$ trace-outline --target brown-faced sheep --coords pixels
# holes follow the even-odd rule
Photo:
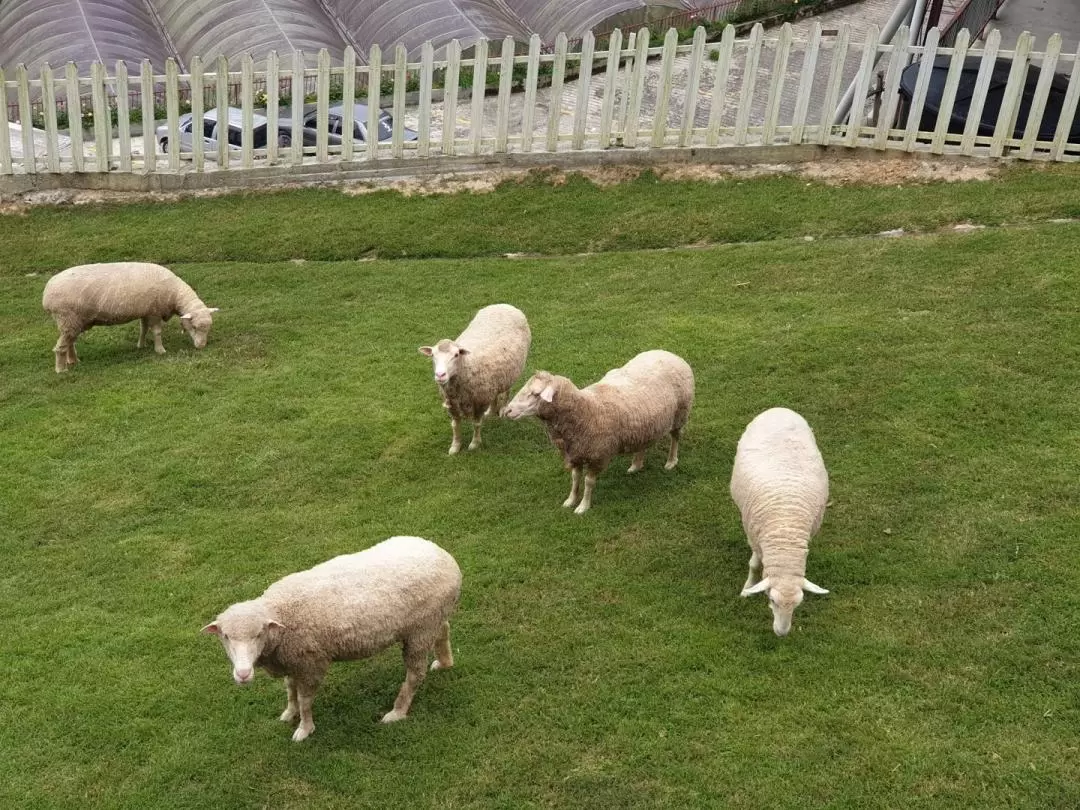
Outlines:
[[[572,507],[578,502],[579,485],[584,472],[584,491],[574,513],[582,514],[590,508],[596,478],[617,454],[634,453],[629,473],[637,472],[644,464],[646,450],[664,435],[671,435],[671,445],[665,469],[672,469],[677,465],[679,437],[688,419],[694,397],[694,375],[686,360],[666,351],[654,350],[641,353],[621,368],[610,370],[600,381],[580,390],[567,378],[540,371],[529,380],[501,413],[513,420],[535,415],[543,422],[552,442],[561,453],[572,475],[571,491],[563,506]]]
[[[461,446],[460,420],[464,418],[474,420],[474,433],[468,449],[473,450],[481,446],[481,429],[484,418],[497,410],[499,398],[507,396],[524,368],[531,342],[531,332],[525,316],[519,309],[507,304],[496,304],[481,308],[456,340],[443,339],[433,346],[420,346],[419,353],[432,358],[435,382],[439,385],[445,408],[449,411],[452,427],[452,441],[449,451],[450,456],[458,453]]]
[[[312,702],[332,661],[363,659],[401,642],[407,675],[391,711],[382,717],[384,724],[405,718],[416,690],[425,678],[429,653],[436,655],[431,670],[453,666],[448,620],[458,603],[462,574],[452,555],[433,543],[418,537],[392,537],[362,552],[339,556],[305,571],[286,576],[266,589],[259,598],[232,605],[202,630],[218,635],[233,666],[233,678],[239,685],[251,682],[257,665],[274,677],[284,677],[289,701],[280,719],[286,723],[301,718],[292,740],[300,742],[313,732]]]
[[[751,420],[738,443],[730,485],[732,498],[740,511],[743,526],[752,550],[748,576],[741,593],[743,597],[766,591],[774,618],[773,629],[778,636],[786,636],[790,630],[794,610],[802,601],[804,591],[822,595],[829,592],[804,578],[809,542],[821,526],[828,499],[828,475],[811,428],[802,416],[787,408],[771,408]],[[760,570],[763,578],[756,580]]]
[[[75,266],[62,271],[48,280],[43,293],[42,306],[56,321],[61,336],[54,348],[56,373],[64,372],[79,362],[74,343],[81,333],[97,325],[116,325],[140,319],[141,325],[137,346],[142,349],[147,330],[152,332],[157,354],[165,353],[161,338],[162,323],[177,314],[182,326],[191,338],[196,348],[204,348],[212,322],[212,315],[219,309],[207,307],[191,287],[164,266],[141,262],[119,262]]]

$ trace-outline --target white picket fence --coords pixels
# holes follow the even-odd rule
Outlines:
[[[613,31],[606,50],[597,50],[593,36],[585,36],[579,52],[569,52],[565,35],[546,53],[535,36],[524,53],[509,38],[498,48],[480,40],[466,59],[455,40],[438,61],[429,42],[415,64],[398,45],[390,62],[373,46],[368,65],[358,65],[352,49],[346,50],[344,64],[334,66],[324,51],[312,66],[299,51],[284,60],[272,53],[257,70],[251,57],[242,58],[239,72],[231,72],[224,58],[204,67],[197,58],[186,75],[170,60],[162,76],[145,63],[134,77],[122,61],[111,71],[96,63],[85,77],[70,63],[61,79],[47,66],[34,78],[21,66],[0,74],[4,102],[15,97],[21,123],[31,120],[35,102],[45,111],[43,132],[23,125],[15,140],[6,115],[0,116],[0,175],[67,172],[178,173],[445,156],[636,149],[813,145],[1060,161],[1080,159],[1080,144],[1067,142],[1080,95],[1080,54],[1061,53],[1061,38],[1051,37],[1044,52],[1033,52],[1033,37],[1022,34],[1014,50],[1001,49],[999,32],[993,31],[981,48],[972,48],[965,30],[951,48],[938,47],[939,31],[931,29],[923,46],[909,46],[903,28],[893,44],[880,44],[878,28],[870,28],[862,45],[853,43],[849,27],[826,33],[816,22],[802,39],[786,24],[767,35],[759,24],[740,40],[729,26],[719,42],[706,42],[704,29],[698,29],[691,44],[679,45],[674,29],[654,48],[646,28],[628,35]],[[191,98],[194,119],[202,119],[208,97],[220,120],[226,119],[231,87],[238,83],[243,134],[239,148],[220,142],[211,154],[197,136],[190,152],[160,150],[149,125],[142,140],[132,133],[129,99],[141,92],[142,121],[154,120],[154,94],[164,94],[168,142],[179,144],[180,98]],[[332,88],[341,94],[347,132],[359,87],[378,86],[392,78],[393,137],[381,143],[329,143],[327,120]],[[292,104],[286,126],[293,134],[290,146],[277,146],[282,87],[311,87],[315,87],[313,143],[305,146],[300,136],[304,105]],[[964,132],[947,131],[962,64],[974,57],[981,59],[979,78]],[[1003,58],[1012,64],[993,135],[977,134],[992,65]],[[947,55],[950,67],[937,125],[932,131],[919,131],[933,61]],[[854,78],[857,99],[868,99],[878,73],[883,73],[878,116],[868,123],[869,103],[857,106],[850,123],[833,124],[833,112],[844,88]],[[1053,139],[1037,140],[1054,71],[1069,75],[1063,113]],[[1013,138],[1029,63],[1042,70],[1022,138]],[[913,60],[921,61],[912,104],[902,120],[897,121],[899,74]],[[256,108],[269,119],[266,148],[253,146]],[[56,100],[67,99],[70,142],[57,130]],[[524,90],[512,93],[515,66],[525,66]],[[459,77],[480,65],[470,89],[458,89]],[[93,110],[92,131],[83,132],[81,113]],[[375,105],[368,109],[368,131],[377,132]],[[434,88],[434,77],[444,70],[445,90]],[[407,93],[408,78],[419,79],[419,92]],[[265,87],[264,104],[256,104],[256,87]],[[405,125],[415,128],[417,139],[406,140]],[[540,86],[540,74],[549,74],[549,86]],[[120,124],[109,126],[114,106]]]

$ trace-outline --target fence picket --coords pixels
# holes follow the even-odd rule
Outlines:
[[[678,143],[680,147],[687,147],[692,144],[695,119],[699,99],[701,71],[706,39],[706,33],[703,26],[699,26],[695,29],[687,75],[687,84]]]
[[[735,39],[734,35],[735,31],[734,26],[727,26],[723,29],[718,57],[714,73],[713,94],[706,136],[706,145],[712,147],[717,146],[719,141],[719,133],[726,96],[731,60]]]
[[[619,70],[620,55],[622,48],[622,33],[620,29],[615,29],[609,36],[602,103],[601,108],[601,117],[598,138],[598,148],[603,149],[610,147],[613,118],[615,111],[616,90]]]
[[[557,151],[560,126],[562,115],[562,93],[564,81],[567,51],[567,39],[565,33],[560,33],[556,39],[552,78],[549,94],[549,113],[546,132],[546,151],[551,152]]]
[[[95,172],[109,172],[111,161],[111,113],[107,101],[105,87],[105,68],[101,62],[92,62],[91,67],[91,95],[94,120],[95,162]]]
[[[537,84],[541,43],[539,35],[533,34],[530,39],[529,46],[522,121],[521,148],[523,152],[530,152],[532,148],[533,136],[533,119],[535,111]]]
[[[115,66],[117,115],[119,161],[118,165],[119,171],[130,173],[132,169],[132,157],[131,126],[129,100],[129,75],[125,61],[119,60]],[[50,102],[46,109],[46,127],[48,132],[49,111],[52,107],[52,125],[55,129],[55,109],[54,102]],[[49,83],[51,88],[52,78],[50,72]]]
[[[254,138],[254,110],[253,85],[254,67],[253,60],[250,54],[244,54],[241,59],[241,108],[242,112],[241,159],[241,167],[250,168],[254,165],[253,160]]]
[[[378,44],[374,44],[369,51],[368,57],[366,106],[367,110],[367,119],[364,123],[365,131],[365,160],[374,160],[378,158],[378,121],[379,101],[381,94],[382,72],[382,58],[381,49]],[[372,133],[376,133],[376,137],[372,138]]]
[[[966,28],[958,33],[953,46],[954,49],[945,83],[936,126],[931,144],[931,154],[943,154],[950,121],[963,68],[966,61],[970,38],[970,35]]]
[[[1035,144],[1042,121],[1050,88],[1055,72],[1062,45],[1061,35],[1055,33],[1049,38],[1040,69],[1040,73],[1035,92],[1029,112],[1019,155],[1021,159],[1029,160],[1033,158]]]
[[[341,127],[342,145],[342,161],[353,161],[355,123],[354,114],[356,99],[356,56],[354,48],[350,45],[346,47],[343,56],[342,91],[342,123]]]
[[[280,88],[279,58],[277,52],[272,49],[267,58],[266,63],[267,127],[267,165],[275,165],[278,160],[278,146],[279,134],[278,127]]]
[[[472,155],[480,155],[482,149],[484,101],[486,93],[486,79],[488,63],[488,39],[479,39],[474,46],[474,54],[471,97],[470,130],[472,142]]]
[[[917,144],[917,136],[921,128],[921,120],[926,99],[939,37],[939,32],[937,28],[932,28],[924,42],[923,51],[910,109],[906,123],[903,147],[906,151],[914,151]]]
[[[228,136],[229,113],[228,108],[228,70],[227,59],[223,56],[219,56],[216,62],[216,76],[215,80],[216,108],[217,160],[219,169],[229,169],[230,155]]]
[[[514,58],[516,46],[512,37],[505,37],[502,43],[499,76],[498,107],[496,125],[496,137],[495,152],[499,154],[508,152],[509,103],[511,95]]]
[[[407,51],[404,44],[398,43],[395,50],[395,63],[393,103],[393,122],[391,132],[391,155],[396,158],[401,158],[404,153],[404,117],[405,97],[407,81]]]
[[[640,116],[646,76],[648,71],[647,56],[650,35],[648,29],[642,28],[635,34],[635,48],[633,72],[630,81],[630,90],[626,120],[624,125],[623,138],[624,145],[630,148],[636,148],[640,127]]]
[[[15,77],[17,86],[17,101],[21,130],[21,136],[23,147],[23,168],[26,173],[33,174],[37,172],[36,148],[34,140],[34,130],[32,124],[32,112],[30,102],[28,73],[25,65],[20,63],[16,67]]]
[[[444,85],[444,110],[442,134],[442,155],[456,155],[456,145],[457,104],[460,78],[461,48],[459,40],[453,39],[447,48],[447,66]]]
[[[203,172],[205,168],[205,145],[204,141],[205,121],[205,78],[202,60],[196,56],[191,61],[189,84],[191,92],[192,136],[192,167],[197,172]]]
[[[840,87],[843,80],[843,70],[846,59],[851,27],[846,23],[842,23],[840,27],[838,38],[833,50],[833,55],[825,99],[821,111],[821,118],[817,141],[821,145],[830,145],[833,130],[832,121],[840,95]]]
[[[582,40],[579,61],[578,92],[576,101],[571,149],[580,150],[584,148],[588,109],[588,104],[591,93],[591,85],[595,39],[591,31],[587,31]]]
[[[434,52],[432,43],[429,39],[423,43],[421,50],[420,91],[420,107],[418,127],[418,156],[427,157],[430,151],[432,93]],[[500,104],[499,115],[504,113]]]
[[[7,90],[5,72],[0,65],[0,102],[3,106],[3,114],[0,114],[0,175],[9,175],[14,173],[11,148],[11,132],[7,112]]]
[[[1033,37],[1029,32],[1022,32],[1018,39],[1013,53],[1010,71],[991,142],[990,151],[991,158],[1003,156],[1006,141],[1013,138],[1028,67],[1028,57],[1030,53]]]
[[[1080,99],[1080,47],[1073,58],[1073,66],[1065,95],[1053,144],[1048,157],[1053,161],[1061,160],[1065,155],[1065,151],[1071,127],[1074,120]]]
[[[144,59],[140,66],[141,119],[144,147],[143,172],[147,174],[152,173],[156,170],[157,156],[156,122],[153,89],[153,69],[148,59]],[[73,161],[76,171],[80,171],[81,159],[81,147],[76,150],[74,144],[76,134],[72,117],[71,75],[70,70],[68,75],[69,83],[68,107],[70,135],[73,142]],[[78,158],[74,158],[76,151],[80,153]]]
[[[305,89],[304,53],[297,49],[294,53],[290,101],[291,123],[289,135],[291,146],[290,162],[294,165],[299,165],[303,163],[304,153],[303,110],[306,98]],[[223,56],[219,61],[219,72],[224,61]]]
[[[46,148],[46,167],[49,172],[55,173],[60,171],[60,163],[55,91],[53,70],[47,61],[41,68],[42,96],[42,102],[44,109]],[[5,103],[3,118],[7,119]],[[121,146],[121,157],[123,157],[123,147]]]
[[[744,60],[743,78],[739,104],[736,115],[734,139],[735,145],[745,145],[747,140],[747,131],[757,76],[757,69],[760,57],[763,37],[763,28],[760,23],[755,23],[747,43],[747,51]]]
[[[855,84],[854,100],[848,118],[845,142],[848,147],[855,147],[858,143],[862,128],[864,124],[866,103],[874,68],[877,61],[877,53],[880,34],[877,25],[871,25],[867,33],[860,65]],[[906,42],[906,38],[900,34],[899,41]]]
[[[780,110],[784,83],[793,37],[792,29],[789,23],[784,23],[778,38],[766,102],[766,114],[763,127],[762,138],[762,146],[773,146]]]
[[[174,173],[178,171],[180,163],[181,142],[179,134],[179,94],[178,67],[175,59],[169,57],[166,61],[165,69],[166,116],[169,148],[168,153],[168,165],[169,171]]]
[[[882,98],[879,103],[878,116],[872,147],[878,150],[885,150],[888,146],[896,109],[899,97],[899,84],[902,73],[908,63],[909,53],[909,29],[902,25],[893,39],[893,49],[888,64]]]
[[[667,129],[668,107],[673,84],[673,71],[676,49],[678,45],[678,31],[674,28],[669,28],[665,36],[661,64],[661,69],[657,87],[657,96],[655,104],[651,143],[651,147],[658,148],[664,145]]]
[[[993,29],[984,43],[983,55],[978,72],[961,144],[961,153],[970,156],[973,152],[979,124],[981,120],[986,94],[989,86],[1001,39],[1000,29]]]
[[[320,163],[326,162],[328,157],[329,133],[328,113],[329,107],[330,75],[330,57],[327,49],[323,48],[319,52],[317,57],[316,82],[316,160]],[[247,121],[245,120],[245,131],[247,128]]]
[[[793,115],[792,128],[788,143],[795,145],[802,143],[811,94],[820,46],[822,28],[820,22],[815,20],[811,27],[802,64],[800,79],[796,94],[796,103]]]

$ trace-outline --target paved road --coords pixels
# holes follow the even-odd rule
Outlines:
[[[1003,46],[1011,48],[1021,32],[1028,31],[1036,36],[1035,48],[1042,51],[1050,34],[1061,33],[1063,40],[1063,52],[1076,53],[1080,45],[1080,0],[1008,0],[1000,10],[998,19],[991,22],[987,29],[998,28],[1001,32]]]

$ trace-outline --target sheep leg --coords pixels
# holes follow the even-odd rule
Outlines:
[[[79,359],[76,350],[74,338],[68,343],[66,360],[69,367],[73,366],[79,362]]]
[[[752,553],[749,563],[749,568],[748,577],[743,587],[743,591],[747,590],[758,582],[758,576],[761,566],[761,557],[755,549]]]
[[[584,490],[582,498],[579,504],[575,510],[575,514],[582,515],[591,507],[592,494],[597,478],[597,473],[590,469],[585,474]]]
[[[148,318],[144,317],[140,319],[140,330],[136,348],[143,348],[145,344],[145,337],[149,329]]]
[[[74,351],[73,345],[77,335],[72,335],[66,332],[61,332],[58,340],[54,347],[55,363],[55,369],[56,373],[63,373],[72,365],[71,356]]]
[[[460,418],[453,415],[451,416],[452,434],[452,442],[448,452],[449,455],[455,455],[460,451],[461,443],[461,439]]]
[[[449,623],[444,621],[434,648],[436,658],[432,663],[430,668],[432,671],[451,668],[454,662],[449,637]]]
[[[285,685],[287,693],[287,706],[279,718],[282,722],[291,722],[296,718],[299,712],[297,693],[297,688],[292,678],[285,677]]]
[[[581,468],[577,466],[571,467],[572,479],[572,483],[570,493],[566,500],[562,503],[564,508],[569,508],[575,506],[578,500],[579,494],[579,485]]]
[[[312,704],[321,679],[313,681],[291,678],[290,682],[294,687],[296,692],[297,706],[299,711],[300,723],[292,737],[293,742],[300,742],[307,738],[315,729],[312,712]]]
[[[419,644],[410,640],[403,645],[403,653],[406,669],[406,678],[400,689],[394,704],[394,708],[380,719],[382,723],[391,723],[406,718],[415,692],[426,676],[428,646]]]
[[[149,316],[146,320],[153,335],[155,347],[155,351],[158,355],[167,353],[162,342],[162,318],[154,316]]]
[[[674,469],[678,463],[678,448],[679,438],[681,433],[681,429],[675,429],[671,431],[671,443],[667,461],[665,464],[665,469],[668,470]]]
[[[634,455],[631,465],[627,472],[631,474],[640,471],[644,466],[646,451],[642,450]]]
[[[488,411],[484,411],[479,417],[474,420],[474,425],[473,436],[469,446],[468,447],[469,450],[474,450],[480,447],[482,442],[481,435],[481,428]]]

